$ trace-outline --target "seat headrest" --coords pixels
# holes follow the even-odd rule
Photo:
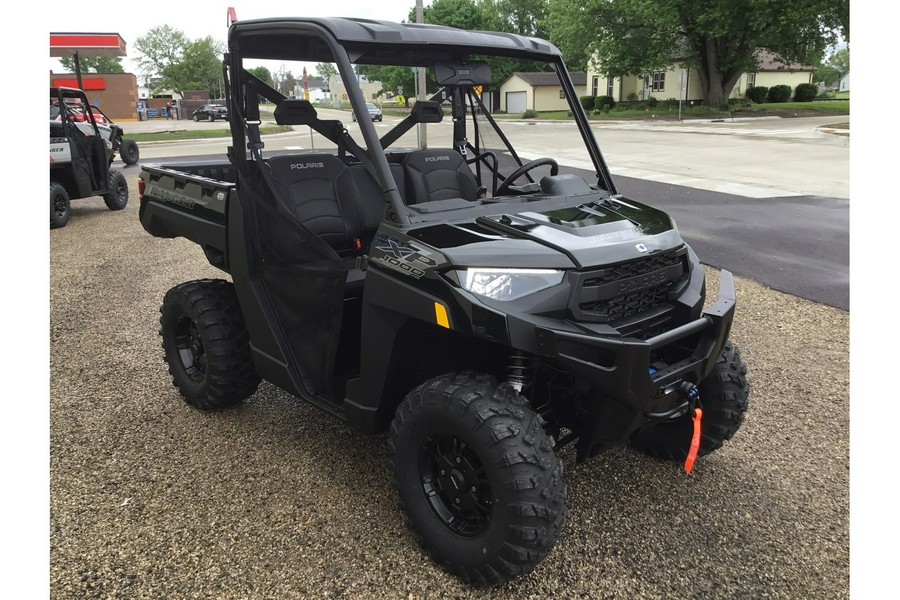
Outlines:
[[[410,152],[404,161],[404,167],[408,168],[411,167],[421,171],[428,171],[445,169],[454,170],[458,169],[461,164],[465,164],[465,160],[457,151],[449,149],[429,149]]]
[[[277,105],[274,114],[276,123],[280,125],[309,125],[317,120],[317,112],[313,106],[309,101],[301,99],[282,99]]]
[[[346,165],[334,155],[326,154],[298,154],[275,156],[267,159],[273,177],[287,183],[311,179],[336,179],[341,172],[347,169]]]

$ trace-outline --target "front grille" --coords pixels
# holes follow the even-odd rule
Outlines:
[[[636,260],[578,274],[578,280],[573,286],[575,297],[572,307],[577,319],[610,323],[629,317],[658,306],[666,301],[672,284],[687,272],[686,259],[686,247]]]
[[[600,316],[606,321],[615,321],[656,306],[666,300],[668,288],[672,285],[670,281],[658,286],[637,292],[615,297],[607,300],[585,303],[579,306],[585,312]]]

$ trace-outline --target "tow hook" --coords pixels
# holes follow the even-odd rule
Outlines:
[[[699,393],[696,385],[687,381],[682,381],[678,388],[680,393],[686,398],[693,408],[699,400]]]
[[[685,473],[690,474],[698,454],[701,437],[702,428],[701,424],[702,418],[702,410],[699,405],[699,393],[696,385],[686,381],[679,386],[679,390],[687,399],[691,409],[693,426],[693,433],[684,466]]]

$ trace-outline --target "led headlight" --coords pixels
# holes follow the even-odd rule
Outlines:
[[[461,286],[469,291],[491,299],[504,301],[517,299],[562,283],[563,271],[548,269],[485,268],[467,268],[466,270],[458,272]]]

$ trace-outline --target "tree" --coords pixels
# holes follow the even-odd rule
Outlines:
[[[182,31],[175,29],[168,25],[162,25],[150,29],[146,34],[135,41],[135,48],[138,52],[137,63],[142,74],[147,80],[152,76],[162,76],[166,68],[182,61],[186,49],[189,43],[188,39]]]
[[[163,71],[159,86],[170,88],[180,94],[185,90],[207,90],[211,96],[218,98],[223,96],[224,90],[222,67],[223,44],[210,36],[186,44],[182,59],[165,67]]]
[[[406,97],[408,106],[408,98],[414,97],[416,85],[414,72],[409,67],[401,66],[366,65],[357,65],[358,73],[364,76],[371,82],[381,82],[382,86],[378,93],[402,94]],[[432,75],[429,73],[429,78],[426,82],[426,89],[431,92],[438,91]]]
[[[278,71],[275,72],[272,77],[273,81],[273,87],[285,96],[290,97],[293,92],[297,82],[296,78],[292,75],[291,71],[286,69],[286,65],[282,64]]]
[[[468,30],[499,31],[531,36],[541,36],[543,31],[541,27],[548,0],[434,0],[431,5],[423,8],[423,22]],[[486,61],[490,65],[493,83],[499,85],[514,72],[544,70],[544,64],[526,60],[498,57],[486,57]],[[415,7],[409,11],[409,20],[415,22]]]
[[[545,27],[545,23],[548,4],[548,0],[496,0],[496,14],[500,21],[498,30],[529,36],[543,38],[547,37]]]
[[[318,78],[323,80],[327,84],[332,76],[338,75],[338,71],[335,65],[331,63],[318,63],[315,68],[315,72]]]
[[[469,30],[475,30],[484,29],[486,18],[481,3],[477,3],[472,0],[434,0],[431,5],[423,8],[423,19],[424,23],[441,25]],[[409,22],[416,22],[416,15],[415,6],[409,10]]]
[[[121,58],[117,57],[79,57],[79,63],[82,73],[90,72],[99,73],[124,73],[124,69],[121,63]],[[75,62],[74,57],[63,57],[59,59],[64,69],[75,73]]]
[[[847,0],[795,0],[791,2],[775,2],[771,0],[551,0],[547,22],[552,41],[560,47],[570,62],[586,61],[592,57],[607,76],[638,75],[665,68],[676,58],[697,70],[706,104],[717,106],[725,104],[741,73],[757,68],[756,49],[762,47],[775,51],[785,62],[815,63],[829,43],[834,43],[839,33],[849,24]]]
[[[262,81],[268,85],[273,86],[274,81],[271,73],[269,69],[263,66],[258,67],[246,69],[249,73],[255,76]]]
[[[827,61],[827,64],[838,72],[841,76],[847,74],[850,70],[850,53],[848,48],[844,48],[833,52]]]
[[[845,48],[834,52],[823,60],[819,62],[816,68],[815,75],[816,81],[828,86],[835,84],[845,73],[849,72],[849,50]]]

